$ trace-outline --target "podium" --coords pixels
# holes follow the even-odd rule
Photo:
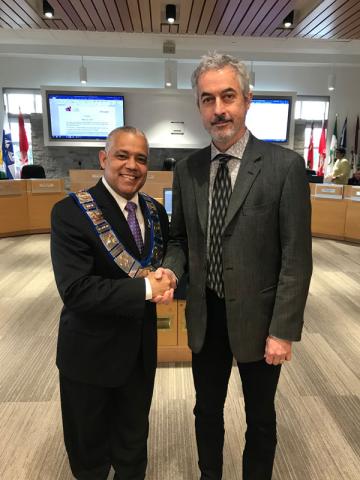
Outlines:
[[[29,226],[28,213],[27,180],[0,180],[0,237],[19,235],[28,233]]]
[[[95,185],[103,175],[103,170],[87,170],[71,169],[69,170],[70,184],[70,189],[72,192],[76,192],[80,190],[87,189]]]
[[[65,197],[64,184],[64,179],[29,179],[27,182],[28,208],[29,230],[32,233],[42,233],[50,231],[50,218],[53,205]]]

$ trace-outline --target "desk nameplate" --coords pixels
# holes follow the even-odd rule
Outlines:
[[[58,179],[48,180],[37,180],[33,179],[28,181],[29,183],[29,191],[33,194],[41,194],[56,193],[60,193],[64,191],[63,180]]]
[[[21,196],[26,194],[25,183],[25,181],[19,180],[1,180],[0,185],[0,196]]]

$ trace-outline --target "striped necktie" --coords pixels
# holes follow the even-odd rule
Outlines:
[[[226,154],[219,154],[212,160],[218,160],[219,164],[213,187],[210,217],[210,230],[209,247],[208,264],[207,285],[211,290],[215,291],[219,298],[224,298],[223,266],[222,263],[222,240],[223,228],[227,210],[232,191],[231,181],[227,163],[232,157]]]

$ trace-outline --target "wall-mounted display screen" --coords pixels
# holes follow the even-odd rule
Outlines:
[[[172,214],[172,188],[164,188],[163,191],[163,204],[168,215],[169,216],[173,215]]]
[[[291,97],[269,96],[254,95],[253,99],[246,118],[246,125],[251,132],[259,139],[270,142],[283,143],[288,143],[289,139],[289,134],[291,114]]]
[[[43,100],[45,103],[43,110],[47,114],[44,117],[44,130],[45,144],[51,145],[68,146],[93,146],[103,145],[108,133],[115,128],[124,126],[124,96],[120,94],[111,92],[69,91],[63,91],[45,90],[43,93]]]

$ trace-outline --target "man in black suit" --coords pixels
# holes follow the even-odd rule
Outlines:
[[[195,422],[201,480],[220,480],[222,476],[224,431],[223,411],[232,364],[235,356],[242,383],[247,424],[246,441],[243,457],[243,480],[267,480],[271,478],[276,445],[276,419],[274,401],[282,362],[290,361],[292,342],[300,339],[303,322],[303,315],[312,269],[310,219],[310,198],[304,160],[295,152],[256,139],[246,128],[245,119],[252,99],[246,67],[235,58],[227,55],[214,54],[205,56],[193,75],[192,80],[202,121],[212,138],[212,144],[175,165],[172,219],[167,253],[162,268],[157,272],[158,278],[168,275],[173,285],[185,270],[189,270],[189,286],[187,294],[186,317],[196,395]],[[168,301],[172,296],[166,293],[161,301]]]
[[[155,303],[148,301],[163,294],[169,287],[168,279],[156,280],[152,271],[161,264],[168,236],[168,220],[164,208],[152,198],[138,192],[145,183],[147,172],[148,143],[143,133],[132,126],[114,129],[108,136],[105,149],[99,152],[99,158],[104,174],[98,184],[87,191],[74,194],[56,204],[52,210],[51,254],[56,283],[64,305],[60,320],[57,354],[57,363],[60,373],[60,391],[65,445],[74,477],[80,480],[106,480],[111,466],[115,469],[115,478],[121,480],[144,480],[147,462],[148,416],[152,397],[156,364],[157,335]]]

